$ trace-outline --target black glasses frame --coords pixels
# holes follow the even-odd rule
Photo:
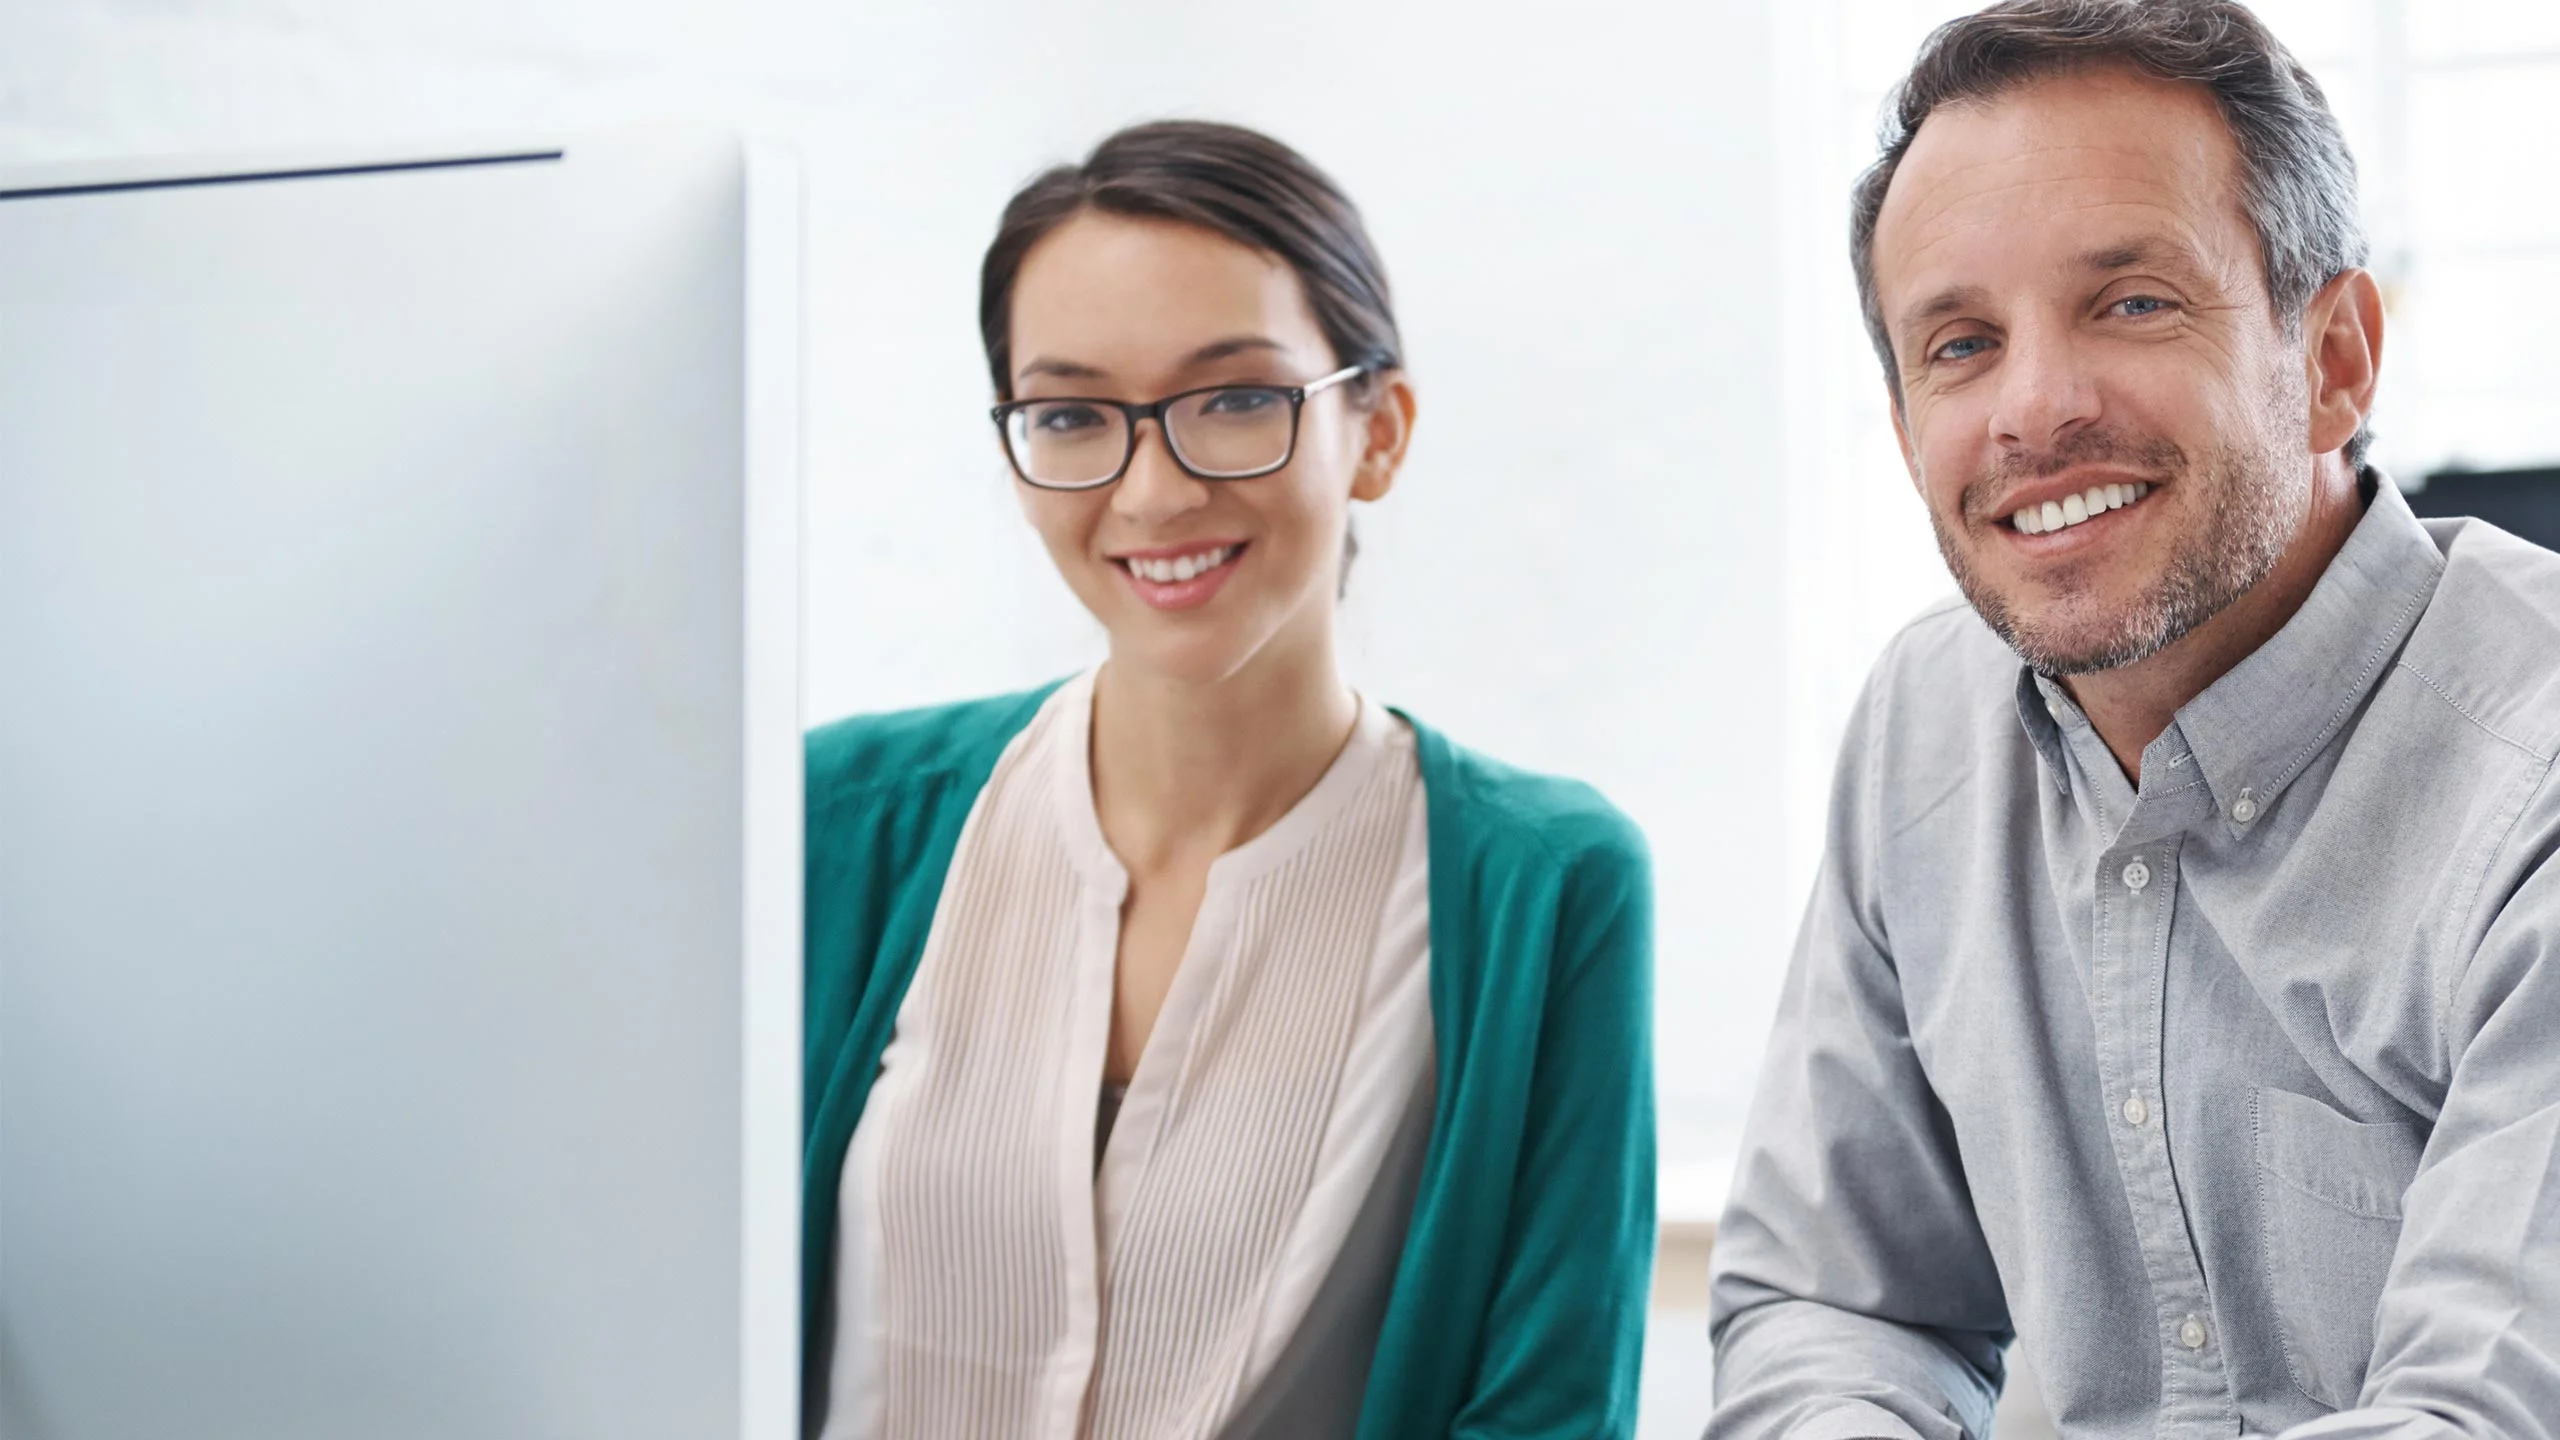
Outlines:
[[[1123,478],[1135,458],[1141,420],[1154,420],[1168,453],[1182,471],[1197,479],[1212,482],[1260,478],[1286,467],[1293,460],[1303,406],[1309,397],[1366,373],[1372,366],[1361,362],[1297,386],[1243,383],[1196,387],[1143,404],[1096,397],[1062,396],[1003,402],[990,409],[1009,463],[1022,483],[1045,490],[1076,492],[1103,488]],[[1175,404],[1200,395],[1233,391],[1257,391],[1280,395],[1290,403],[1289,440],[1280,458],[1269,465],[1246,471],[1224,472],[1203,470],[1189,462],[1173,439],[1165,418]],[[1013,415],[1036,405],[1052,405],[1065,403],[1082,404],[1118,410],[1127,418],[1123,459],[1106,477],[1070,485],[1041,481],[1028,474],[1014,448],[1008,422]]]

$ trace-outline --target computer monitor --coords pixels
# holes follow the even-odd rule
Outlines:
[[[0,1434],[12,1440],[531,1440],[548,1437],[780,1440],[796,1433],[799,846],[796,211],[787,159],[730,138],[656,133],[447,151],[0,174]]]

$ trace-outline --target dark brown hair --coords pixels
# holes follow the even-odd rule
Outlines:
[[[1296,274],[1339,365],[1365,364],[1371,377],[1403,363],[1385,272],[1354,205],[1330,178],[1290,147],[1249,128],[1212,122],[1173,120],[1134,125],[1105,138],[1080,164],[1059,165],[1031,179],[1008,202],[982,264],[979,319],[997,398],[1010,401],[1010,307],[1020,265],[1031,248],[1066,221],[1087,210],[1196,225],[1283,261]]]
[[[1879,138],[1882,154],[1860,177],[1852,194],[1852,252],[1863,317],[1890,385],[1900,395],[1900,373],[1875,289],[1872,250],[1877,220],[1893,176],[1922,124],[1938,108],[1953,103],[1989,100],[2026,83],[2075,68],[2113,63],[2165,81],[2199,84],[2212,94],[2240,156],[2242,209],[2258,234],[2269,299],[2276,319],[2296,336],[2310,297],[2337,274],[2366,263],[2367,245],[2358,212],[2356,166],[2320,86],[2252,12],[2235,0],[2005,0],[1935,30],[1891,98]],[[2361,429],[2345,450],[2350,463],[2360,463],[2371,438]]]

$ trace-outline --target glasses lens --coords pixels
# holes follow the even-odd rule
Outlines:
[[[1062,487],[1089,486],[1106,480],[1121,468],[1129,449],[1127,416],[1117,409],[1076,400],[1026,402],[1006,413],[1005,439],[1019,472],[1035,484]]]
[[[1289,457],[1295,415],[1286,390],[1257,386],[1229,386],[1186,396],[1173,406],[1167,416],[1170,437],[1185,463],[1198,472],[1218,476],[1253,475],[1275,469]]]

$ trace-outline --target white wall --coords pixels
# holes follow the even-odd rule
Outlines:
[[[1020,523],[982,416],[988,389],[974,334],[975,265],[1001,203],[1017,181],[1134,118],[1196,113],[1269,127],[1335,172],[1365,208],[1394,280],[1424,412],[1410,468],[1394,496],[1367,514],[1348,616],[1355,681],[1480,749],[1595,781],[1649,830],[1660,873],[1661,1088],[1673,1207],[1707,1207],[1740,1114],[1798,900],[1779,850],[1786,727],[1780,351],[1783,337],[1768,0],[1609,0],[1563,8],[1330,1],[1212,8],[1163,0],[878,4],[680,0],[414,0],[358,6],[320,0],[86,1],[0,10],[0,162],[286,147],[689,115],[754,126],[795,140],[807,165],[812,716],[1025,686],[1089,660],[1099,641]]]

